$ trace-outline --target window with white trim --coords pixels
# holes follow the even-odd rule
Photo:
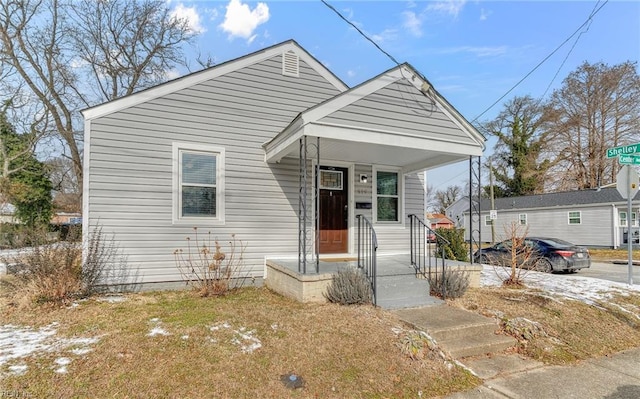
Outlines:
[[[484,222],[485,226],[489,226],[493,225],[493,218],[492,220],[491,215],[485,215]]]
[[[173,181],[174,193],[173,216],[174,222],[194,223],[200,221],[215,222],[224,222],[224,148],[205,145],[183,144],[173,143],[173,166],[174,176]]]
[[[401,199],[400,195],[401,191],[400,173],[391,171],[376,170],[376,222],[400,222],[401,206]]]
[[[519,214],[519,224],[522,225],[527,225],[527,214]]]
[[[626,227],[628,226],[627,213],[626,211],[620,211],[619,214],[619,226],[622,227]],[[633,227],[637,227],[638,226],[637,213],[632,211],[631,216],[631,223]]]
[[[571,211],[569,212],[568,213],[568,224],[571,225],[577,225],[581,224],[581,211]]]

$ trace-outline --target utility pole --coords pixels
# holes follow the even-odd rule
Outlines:
[[[494,192],[494,188],[493,177],[491,160],[489,158],[489,168],[490,188],[490,192],[491,210],[495,210]],[[496,221],[492,220],[491,227],[491,242],[493,246],[495,243],[495,222]]]

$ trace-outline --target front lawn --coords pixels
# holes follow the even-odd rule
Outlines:
[[[4,309],[0,338],[12,336],[17,350],[41,347],[29,356],[21,357],[5,342],[0,344],[0,377],[2,391],[37,398],[165,398],[316,397],[325,398],[432,397],[470,388],[480,383],[477,378],[441,359],[411,360],[399,347],[404,326],[390,313],[368,306],[348,307],[330,304],[301,304],[272,293],[266,289],[247,288],[222,298],[200,298],[189,292],[166,292],[126,295],[123,301],[108,302],[95,299],[79,302],[67,308],[48,309],[43,307],[28,312]],[[304,388],[292,390],[282,382],[291,374],[299,375],[304,382]]]

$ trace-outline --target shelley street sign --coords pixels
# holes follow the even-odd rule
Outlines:
[[[623,155],[628,155],[640,152],[640,143],[636,143],[638,144],[634,144],[616,147],[611,148],[607,149],[607,158],[612,158],[617,157]]]
[[[638,155],[619,155],[619,164],[624,165],[640,165],[640,156]]]

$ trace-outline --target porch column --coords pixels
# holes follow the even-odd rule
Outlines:
[[[319,273],[319,226],[318,222],[319,208],[319,173],[318,173],[320,161],[320,139],[316,138],[315,144],[309,144],[306,135],[299,139],[299,195],[298,218],[298,273],[307,274],[307,266],[315,263],[315,273]],[[308,175],[313,169],[309,168],[308,162],[314,158],[315,154],[315,167],[314,180]],[[312,259],[308,259],[310,254],[313,254]],[[314,234],[311,234],[310,229],[313,229]],[[311,190],[308,189],[311,183]]]

